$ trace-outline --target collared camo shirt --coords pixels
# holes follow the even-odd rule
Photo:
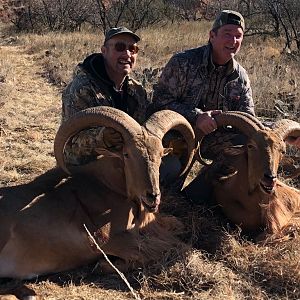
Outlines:
[[[114,83],[109,78],[105,69],[102,54],[95,53],[87,57],[84,62],[78,65],[75,71],[73,80],[68,85],[63,92],[62,97],[62,122],[66,121],[77,112],[87,108],[98,106],[111,106],[122,110],[132,116],[140,125],[146,120],[147,116],[146,112],[150,102],[143,86],[135,80],[127,76],[124,83],[121,91],[117,91],[114,87]],[[98,147],[106,147],[102,140],[101,127],[83,130],[73,137],[66,146],[65,151],[65,159],[68,164],[77,165],[83,164],[95,159],[98,154],[94,151]]]
[[[211,56],[211,45],[209,44],[198,48],[191,49],[174,55],[167,64],[162,73],[158,83],[154,88],[153,101],[153,110],[170,109],[176,111],[184,116],[194,125],[199,113],[210,110],[219,109],[223,111],[233,110],[234,111],[243,111],[254,115],[254,107],[249,79],[247,73],[244,68],[233,59],[225,66],[216,66],[212,63]]]

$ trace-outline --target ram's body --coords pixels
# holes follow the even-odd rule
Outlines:
[[[97,149],[103,157],[85,166],[73,169],[70,178],[58,169],[50,171],[28,184],[0,189],[0,277],[30,278],[43,274],[67,270],[90,262],[101,256],[90,240],[84,226],[92,233],[106,254],[119,257],[118,266],[122,271],[131,266],[143,264],[158,257],[176,241],[172,232],[166,228],[174,228],[174,219],[158,217],[153,213],[158,209],[160,200],[159,177],[159,166],[162,158],[169,150],[162,147],[161,137],[173,126],[182,131],[187,140],[193,140],[193,132],[187,121],[174,112],[165,113],[163,119],[178,118],[162,130],[158,127],[155,134],[151,134],[151,121],[142,127],[129,117],[115,125],[116,130],[120,130],[124,140],[124,146],[120,152],[111,152],[104,149]],[[102,119],[114,120],[117,114],[126,115],[112,108],[101,108],[95,111],[89,110],[83,114],[84,124],[74,129],[81,121],[81,117],[73,119],[59,131],[55,143],[55,151],[58,163],[68,173],[71,169],[65,165],[63,158],[64,146],[70,136],[86,127],[85,118],[92,118],[91,126],[113,126]],[[155,123],[162,117],[161,112],[153,116]],[[136,128],[123,128],[125,124]],[[96,125],[94,119],[100,120]]]
[[[92,247],[84,228],[84,223],[93,234],[97,233],[99,243],[107,253],[113,255],[130,260],[138,258],[137,247],[137,237],[138,227],[132,228],[134,221],[133,212],[139,209],[132,201],[128,201],[125,197],[108,189],[91,178],[82,176],[63,180],[58,186],[50,188],[45,185],[45,189],[50,189],[46,193],[37,195],[34,199],[28,199],[26,194],[31,193],[32,189],[41,187],[33,184],[2,189],[1,193],[2,197],[0,207],[1,223],[0,264],[0,277],[6,277],[29,278],[50,272],[56,272],[73,268],[96,259],[99,255]]]
[[[212,182],[214,200],[218,203],[225,214],[231,221],[238,225],[243,229],[253,231],[262,229],[267,233],[280,233],[286,226],[297,223],[297,218],[294,218],[300,210],[300,191],[281,182],[277,177],[278,167],[281,159],[285,151],[285,144],[284,139],[288,136],[300,136],[300,124],[289,120],[284,120],[275,124],[274,129],[264,127],[259,121],[240,113],[228,113],[216,118],[218,125],[232,125],[240,130],[246,137],[246,143],[223,147],[219,154],[217,159],[208,167],[206,175],[208,182]]]
[[[258,177],[257,185],[251,193],[249,193],[248,168],[248,159],[246,151],[239,154],[224,154],[224,159],[221,167],[222,171],[216,173],[211,172],[209,178],[214,177],[213,182],[213,195],[214,199],[220,206],[223,211],[230,220],[236,224],[240,225],[243,229],[250,230],[266,229],[270,233],[277,233],[292,220],[293,215],[300,210],[300,195],[299,191],[283,183],[277,179],[271,193],[264,188],[263,177]],[[257,161],[258,166],[262,166],[261,161]],[[231,172],[226,175],[226,170]]]

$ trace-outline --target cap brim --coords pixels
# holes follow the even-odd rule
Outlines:
[[[108,38],[110,39],[106,39],[105,42],[112,38],[112,37],[123,34],[127,34],[132,36],[136,41],[137,42],[141,41],[140,40],[140,37],[134,33],[129,31],[128,32],[126,31],[121,31],[123,32],[118,32],[113,34]]]

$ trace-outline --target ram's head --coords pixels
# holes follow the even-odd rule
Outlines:
[[[183,166],[181,173],[185,173],[193,157],[195,146],[195,139],[193,130],[187,120],[179,114],[173,111],[166,110],[157,112],[148,119],[143,126],[139,125],[135,120],[125,113],[114,108],[108,107],[98,107],[87,109],[76,114],[59,128],[55,141],[55,154],[58,165],[66,172],[70,174],[71,172],[65,162],[64,155],[64,149],[70,138],[85,129],[98,126],[105,127],[110,127],[119,132],[122,136],[124,144],[119,151],[111,151],[107,149],[97,149],[100,156],[114,158],[119,160],[118,166],[121,166],[122,172],[111,172],[115,175],[106,175],[111,173],[110,170],[113,166],[111,158],[100,165],[101,171],[101,176],[96,176],[99,180],[110,188],[127,195],[127,197],[134,200],[139,199],[149,211],[156,211],[160,202],[159,170],[162,157],[170,153],[173,149],[163,147],[162,142],[163,137],[168,131],[173,130],[180,132],[187,144],[187,149],[183,159]],[[114,176],[118,174],[119,177]]]

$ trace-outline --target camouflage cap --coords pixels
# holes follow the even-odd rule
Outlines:
[[[140,41],[140,37],[136,34],[132,32],[132,31],[125,27],[115,27],[108,30],[105,35],[105,39],[104,43],[110,39],[114,36],[121,34],[128,34],[132,36],[136,41],[136,42]]]
[[[245,22],[243,16],[238,12],[230,10],[223,10],[216,18],[213,24],[212,29],[212,30],[217,29],[225,25],[230,24],[237,25],[241,27],[244,32],[245,30]]]

